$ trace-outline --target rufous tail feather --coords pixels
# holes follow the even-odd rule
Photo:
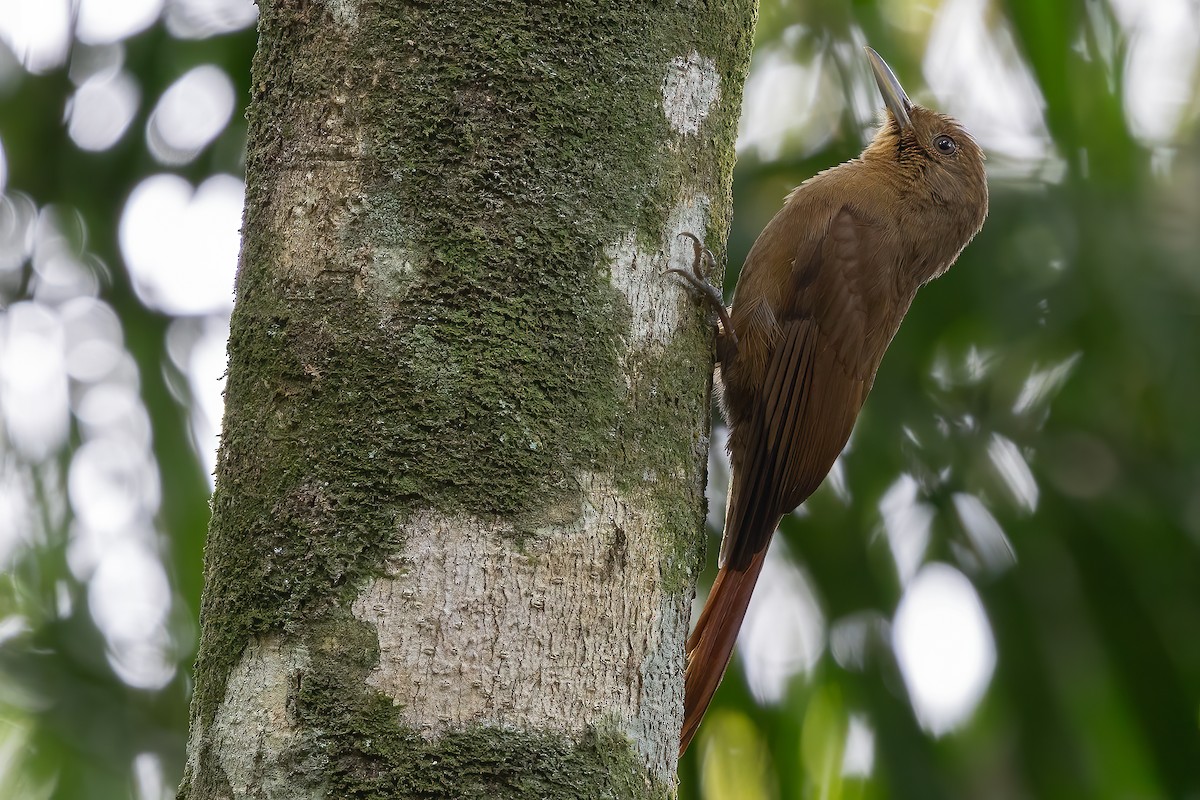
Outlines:
[[[749,564],[743,569],[734,569],[728,566],[720,569],[703,610],[687,643],[688,664],[686,669],[684,718],[679,751],[680,757],[686,751],[725,672],[754,588],[765,560],[766,548],[753,555]]]

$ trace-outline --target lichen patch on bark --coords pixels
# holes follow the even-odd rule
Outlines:
[[[687,56],[679,56],[672,59],[662,85],[663,107],[668,121],[676,132],[685,135],[696,134],[720,96],[720,77],[714,60],[693,51]]]
[[[644,502],[625,498],[604,477],[587,476],[576,522],[532,533],[516,543],[507,524],[420,511],[404,524],[415,532],[401,537],[409,544],[391,562],[389,576],[372,580],[351,606],[354,616],[373,625],[379,637],[379,663],[366,682],[392,699],[408,722],[428,738],[475,724],[509,728],[555,730],[581,735],[588,727],[615,725],[626,732],[658,777],[665,780],[674,772],[675,752],[654,732],[679,727],[682,700],[677,679],[683,663],[679,644],[687,625],[686,605],[661,588],[662,537]]]

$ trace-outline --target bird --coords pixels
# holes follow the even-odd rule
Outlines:
[[[696,235],[687,232],[695,250],[690,269],[670,269],[711,302],[719,318],[715,343],[721,411],[729,429],[730,481],[717,576],[686,645],[685,700],[679,754],[685,753],[724,674],[771,539],[782,516],[799,506],[819,487],[844,448],[875,379],[882,358],[921,286],[946,272],[982,226],[987,215],[988,197],[983,151],[958,120],[912,102],[887,63],[870,47],[864,49],[885,106],[884,120],[860,156],[816,174],[795,188],[755,241],[742,266],[730,308],[706,278],[715,261]]]

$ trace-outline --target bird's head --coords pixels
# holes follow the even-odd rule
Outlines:
[[[908,186],[959,224],[968,239],[981,227],[987,212],[988,197],[983,152],[962,125],[954,118],[912,103],[893,72],[876,51],[867,46],[866,51],[877,83],[887,109],[887,119],[863,154],[864,161],[893,165]]]

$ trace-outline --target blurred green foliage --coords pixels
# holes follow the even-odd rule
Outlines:
[[[887,57],[914,97],[952,112],[1025,90],[1035,114],[1023,146],[991,153],[991,217],[950,273],[923,290],[885,360],[842,467],[843,490],[822,489],[780,532],[819,607],[820,655],[790,678],[779,701],[761,703],[741,659],[735,659],[695,744],[681,765],[681,798],[1183,798],[1200,796],[1200,220],[1200,68],[1194,44],[1177,68],[1133,76],[1133,50],[1147,33],[1131,24],[1134,2],[950,1],[928,5],[904,1],[769,0],[761,9],[754,81],[773,66],[794,65],[806,83],[757,90],[803,94],[794,122],[771,144],[746,145],[738,163],[727,287],[731,291],[741,259],[790,186],[860,151],[875,102],[858,46],[867,41]],[[45,463],[21,465],[0,436],[0,461],[38,497],[36,530],[21,531],[0,590],[0,797],[123,798],[167,794],[182,770],[208,487],[188,433],[188,395],[167,347],[170,318],[138,301],[117,243],[123,201],[144,177],[164,171],[146,149],[144,130],[156,97],[178,76],[197,63],[219,64],[247,99],[253,31],[182,42],[158,24],[123,42],[124,62],[143,98],[129,131],[110,150],[88,154],[71,143],[62,120],[74,88],[66,67],[31,76],[0,50],[0,137],[7,166],[7,191],[78,216],[71,243],[97,265],[100,297],[117,312],[138,373],[161,481],[160,550],[171,585],[174,678],[160,689],[132,689],[115,672],[89,608],[88,585],[69,568],[73,526],[62,488],[79,435]],[[914,563],[944,562],[969,576],[989,622],[996,664],[978,707],[950,730],[935,736],[914,708],[892,646],[896,612],[911,582],[893,553],[896,532],[881,509],[905,475],[908,507],[929,524]],[[215,142],[175,172],[195,183],[218,172],[239,172],[244,125],[237,117]],[[1183,84],[1184,100],[1167,125],[1146,131],[1133,106],[1152,93],[1145,80]],[[26,262],[0,290],[0,314],[27,295],[33,268]],[[969,24],[983,33],[970,65],[953,60]],[[1195,4],[1181,1],[1183,25],[1199,26]],[[1004,138],[974,125],[984,145]],[[935,77],[960,88],[925,91]],[[1016,106],[997,101],[1001,121]],[[1006,73],[977,67],[1002,62]]]
[[[1200,133],[1196,51],[1151,79],[1187,85],[1179,120],[1159,142],[1133,135],[1130,94],[1156,88],[1127,80],[1136,38],[1123,31],[1117,5],[1010,1],[989,4],[943,3],[936,15],[904,3],[813,3],[764,6],[757,41],[759,55],[777,48],[799,60],[825,58],[826,68],[853,75],[858,48],[840,49],[846,39],[867,40],[888,58],[916,98],[923,98],[922,69],[938,63],[930,32],[953,7],[975,6],[991,41],[1012,41],[1016,66],[1031,75],[1045,121],[1046,153],[1022,165],[991,153],[991,211],[987,224],[948,275],[923,289],[889,352],[843,463],[850,501],[824,489],[808,503],[807,517],[785,519],[781,536],[803,563],[832,629],[866,611],[891,620],[904,593],[881,521],[880,500],[901,474],[916,477],[918,501],[934,515],[925,559],[949,562],[972,577],[995,638],[996,668],[983,702],[961,728],[941,737],[922,731],[884,632],[864,663],[843,665],[827,649],[811,673],[795,678],[783,703],[755,710],[737,658],[714,704],[709,725],[681,768],[686,797],[1103,798],[1184,798],[1200,794],[1200,420],[1194,409],[1200,394]],[[745,153],[739,160],[727,288],[732,289],[738,264],[786,189],[862,146],[852,106],[833,104],[842,121],[833,137],[810,149],[803,130],[769,162]],[[874,730],[874,770],[868,779],[823,776],[811,755],[813,726],[821,724],[836,738],[851,714],[862,714]],[[713,794],[707,762],[734,748],[765,746],[769,753],[760,790]],[[963,494],[980,498],[1011,543],[1015,565],[988,569],[954,501]],[[997,435],[1014,444],[1037,482],[1034,504],[1013,501],[991,447]],[[720,727],[716,722],[735,712],[749,715],[754,727]],[[976,73],[969,88],[980,97],[1001,89]],[[1021,395],[1039,385],[1044,395],[1029,407]],[[909,29],[889,23],[917,19]]]
[[[155,101],[173,81],[197,64],[214,63],[227,70],[241,99],[249,96],[249,66],[255,43],[253,29],[201,40],[178,40],[157,24],[121,43],[124,65],[140,86],[142,103],[123,137],[110,149],[96,153],[77,148],[68,135],[64,117],[75,88],[67,65],[40,75],[24,73],[1,43],[0,140],[7,167],[7,193],[30,197],[38,208],[63,211],[78,224],[66,230],[75,254],[90,257],[100,279],[98,296],[115,310],[124,332],[124,344],[136,365],[161,485],[158,546],[171,587],[171,657],[177,666],[173,679],[159,690],[134,689],[121,680],[107,656],[109,646],[91,614],[88,585],[69,568],[73,523],[65,501],[66,475],[81,438],[74,428],[63,451],[44,464],[22,465],[0,435],[0,465],[26,479],[40,505],[32,525],[14,535],[25,542],[6,562],[7,579],[0,584],[0,615],[10,626],[0,647],[0,798],[112,798],[172,796],[183,769],[192,661],[195,657],[203,543],[207,525],[209,487],[189,431],[185,384],[168,354],[167,331],[173,319],[142,304],[135,291],[118,246],[118,226],[125,200],[145,177],[165,171],[147,151],[144,132]],[[193,161],[171,170],[195,183],[216,172],[241,173],[245,125],[239,114],[220,136]],[[32,259],[25,259],[14,280],[0,287],[0,316],[31,295],[37,279]],[[73,43],[72,62],[114,46],[92,47]]]

